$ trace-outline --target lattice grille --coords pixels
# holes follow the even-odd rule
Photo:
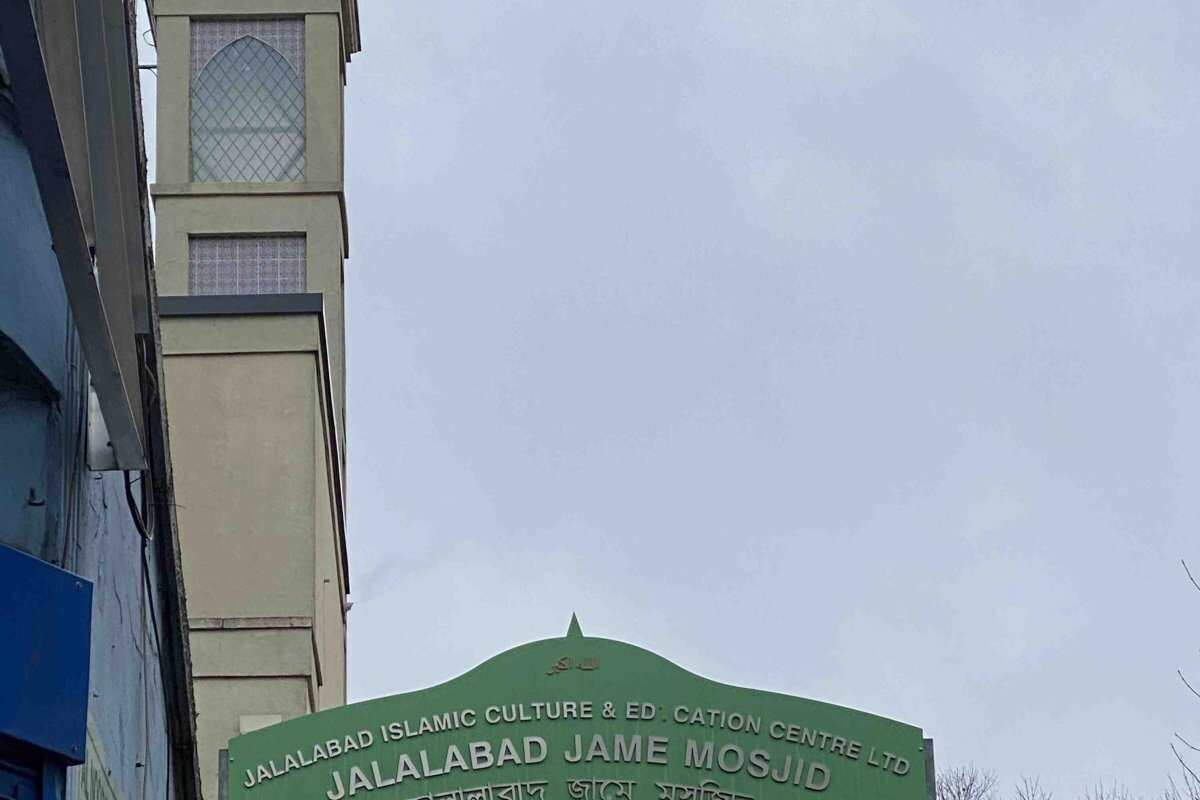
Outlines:
[[[206,49],[250,23],[197,23],[193,29],[193,81],[191,99],[192,180],[199,182],[270,182],[303,180],[305,164],[305,120],[302,72],[277,50],[254,35],[244,35],[228,43],[201,64],[195,48]],[[278,27],[295,21],[294,36],[300,43],[297,53],[302,53],[302,29],[300,21],[282,20],[269,23]],[[205,32],[204,24],[227,26]]]
[[[303,235],[226,237],[192,237],[189,241],[189,295],[229,295],[299,293],[306,291],[306,240]]]
[[[304,20],[299,18],[271,19],[226,18],[222,19],[194,19],[191,24],[190,76],[193,80],[216,53],[232,42],[246,36],[251,36],[269,45],[287,59],[298,75],[304,75]]]

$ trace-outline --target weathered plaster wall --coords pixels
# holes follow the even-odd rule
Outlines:
[[[149,600],[143,578],[142,541],[131,520],[121,473],[91,473],[81,468],[80,479],[84,488],[84,514],[77,537],[73,535],[67,560],[67,568],[93,581],[92,681],[89,706],[89,726],[103,769],[120,799],[125,800],[165,796],[169,762],[163,690]],[[75,796],[91,800],[79,779],[80,769],[72,769]],[[151,587],[157,594],[159,584],[152,555],[146,554]],[[161,616],[156,622],[161,633],[164,623],[160,613],[166,604],[161,595],[154,598],[153,607]]]
[[[171,438],[174,445],[177,496],[186,581],[190,581],[189,612],[193,618],[258,616],[263,617],[313,616],[313,510],[311,498],[315,488],[312,464],[315,445],[311,421],[316,412],[313,386],[314,358],[306,353],[246,353],[242,354],[169,356],[166,365]]]
[[[169,316],[163,325],[171,435],[176,457],[176,481],[186,577],[192,589],[189,604],[204,797],[216,798],[217,753],[249,718],[288,718],[345,702],[345,631],[340,602],[345,595],[338,536],[329,499],[330,455],[325,434],[324,382],[329,379],[321,345],[320,314],[247,314],[236,316]]]

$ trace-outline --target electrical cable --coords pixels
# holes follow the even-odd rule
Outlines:
[[[126,496],[135,525],[142,535],[141,555],[143,582],[148,598],[159,671],[159,680],[163,701],[163,720],[166,755],[164,779],[164,800],[171,800],[173,783],[172,774],[174,763],[174,739],[169,717],[172,704],[166,679],[167,668],[158,625],[158,615],[154,600],[154,592],[150,581],[147,545],[153,538],[148,531],[146,523],[133,499],[130,473],[125,472]],[[156,464],[155,440],[151,432],[156,421],[154,413],[161,403],[158,381],[151,367],[151,342],[147,336],[139,335],[137,341],[139,360],[139,372],[143,380],[143,421],[146,434],[146,455],[148,464]],[[156,502],[152,502],[155,488],[152,472],[147,471],[141,475],[142,507],[153,513],[153,523],[156,528],[159,521]]]
[[[160,683],[164,706],[164,716],[170,706],[170,699],[167,691],[166,682],[162,677],[165,673],[156,605],[154,599],[153,587],[150,581],[147,547],[152,538],[146,527],[133,495],[131,471],[124,471],[125,494],[131,517],[141,537],[141,567],[143,589],[148,602],[151,625],[160,675]],[[164,719],[164,736],[167,742],[168,765],[165,779],[166,799],[170,800],[171,738],[169,727]],[[143,474],[141,481],[144,493],[147,482]],[[147,747],[147,762],[149,750]]]

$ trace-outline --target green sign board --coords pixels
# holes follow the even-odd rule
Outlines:
[[[355,704],[299,718],[235,738],[229,743],[228,800],[796,800],[927,800],[925,747],[920,729],[877,716],[811,700],[724,685],[696,676],[648,651],[617,641],[582,636],[574,619],[567,636],[530,643],[502,653],[460,677],[436,687]]]

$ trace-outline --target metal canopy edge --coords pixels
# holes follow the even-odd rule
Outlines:
[[[0,3],[0,48],[4,53],[24,139],[30,156],[54,248],[91,377],[96,390],[118,464],[124,469],[139,470],[147,467],[143,441],[134,405],[126,387],[138,383],[125,380],[97,278],[59,126],[33,9],[29,2]]]

